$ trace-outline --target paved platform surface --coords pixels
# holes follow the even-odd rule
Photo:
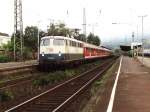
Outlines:
[[[140,62],[134,59],[127,57],[123,56],[122,64],[120,74],[118,81],[117,87],[116,89],[115,98],[114,100],[112,112],[150,112],[150,69],[143,66],[142,66]]]
[[[31,61],[18,62],[14,62],[4,63],[0,63],[0,68],[14,67],[27,65],[31,65],[38,64],[37,60],[29,60]]]
[[[143,60],[144,65],[148,67],[150,67],[150,57],[144,57]],[[138,59],[142,64],[142,57],[138,57]]]

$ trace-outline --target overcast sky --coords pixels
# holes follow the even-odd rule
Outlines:
[[[148,16],[144,18],[144,31],[147,35],[150,31],[150,5],[149,0],[23,0],[23,20],[24,28],[28,25],[37,25],[39,20],[40,22],[40,28],[42,29],[46,29],[48,24],[53,20],[56,22],[61,21],[65,22],[69,27],[76,28],[80,28],[82,31],[83,17],[83,7],[87,8],[86,9],[87,28],[87,32],[93,32],[99,36],[102,40],[103,41],[110,41],[111,39],[124,38],[131,38],[131,32],[135,31],[135,36],[137,31],[137,27],[138,25],[138,30],[139,38],[141,38],[141,18],[137,17],[143,15],[148,15]],[[7,33],[11,35],[13,31],[14,17],[14,0],[0,0],[0,12],[1,16],[0,17],[0,32],[2,32]],[[121,24],[114,25],[112,24],[114,22],[119,23]],[[68,9],[68,13],[67,15],[67,11]]]

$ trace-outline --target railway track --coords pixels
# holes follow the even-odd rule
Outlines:
[[[83,92],[97,79],[114,63],[115,59],[111,60],[110,60],[82,74],[81,75],[71,79],[55,87],[28,100],[12,108],[5,111],[6,112],[60,112],[65,110],[68,105],[74,101],[75,99],[76,98]]]
[[[21,84],[25,84],[26,81],[27,83],[30,82],[35,78],[41,75],[35,75],[39,73],[37,72],[38,73],[35,72],[33,76],[33,74],[27,75],[26,73],[23,77],[20,75],[20,74],[18,75],[22,77],[19,78],[13,79],[5,81],[1,83],[0,84],[0,90],[6,89],[12,87],[14,87]],[[31,68],[32,71],[32,68],[35,68],[39,66],[37,64],[26,66],[25,66],[17,67],[19,66],[15,67],[11,67],[13,68],[8,67],[3,69],[0,69],[0,73],[3,72],[4,72],[10,71],[10,73],[12,69],[12,72],[17,69],[18,70],[27,68]],[[12,75],[8,74],[6,75],[10,76]]]
[[[28,72],[32,72],[36,69],[38,65],[36,64],[34,65],[30,65],[20,66],[12,67],[0,68],[0,76],[3,77],[1,80],[2,82],[0,84],[0,90],[3,90],[1,89],[8,87],[6,86],[11,86],[15,85],[20,82],[27,81],[25,80],[30,80],[36,76],[32,75],[25,75],[27,74],[22,75],[21,73],[26,73],[28,70]],[[4,77],[8,78],[8,77],[12,77],[10,76],[19,76],[19,77],[12,79],[5,79]],[[21,74],[16,74],[19,73]],[[4,78],[4,82],[3,79],[3,78]]]
[[[31,82],[35,76],[27,76],[29,77],[18,78],[20,79],[11,80],[1,84],[0,87],[0,91],[10,88],[16,87],[18,84],[18,86],[22,84],[26,84]]]
[[[32,65],[28,65],[18,66],[8,67],[0,68],[0,76],[5,75],[3,76],[17,73],[19,73],[27,71],[32,70],[37,68],[38,64],[34,64]]]
[[[8,67],[0,68],[0,72],[10,71],[15,70],[27,68],[29,68],[39,65],[37,64],[32,64],[34,65],[30,65],[18,66]]]

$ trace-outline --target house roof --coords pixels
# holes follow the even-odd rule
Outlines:
[[[0,36],[7,36],[8,38],[9,35],[5,33],[0,32]]]

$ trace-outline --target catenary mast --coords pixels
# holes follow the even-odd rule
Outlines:
[[[23,60],[23,27],[22,12],[22,0],[14,0],[14,60],[19,59],[19,60]],[[19,40],[16,41],[18,35],[16,34],[19,34]],[[17,50],[18,48],[19,50],[20,51]]]
[[[84,7],[83,9],[83,33],[85,36],[86,38],[86,11]],[[86,40],[87,42],[87,37]]]

